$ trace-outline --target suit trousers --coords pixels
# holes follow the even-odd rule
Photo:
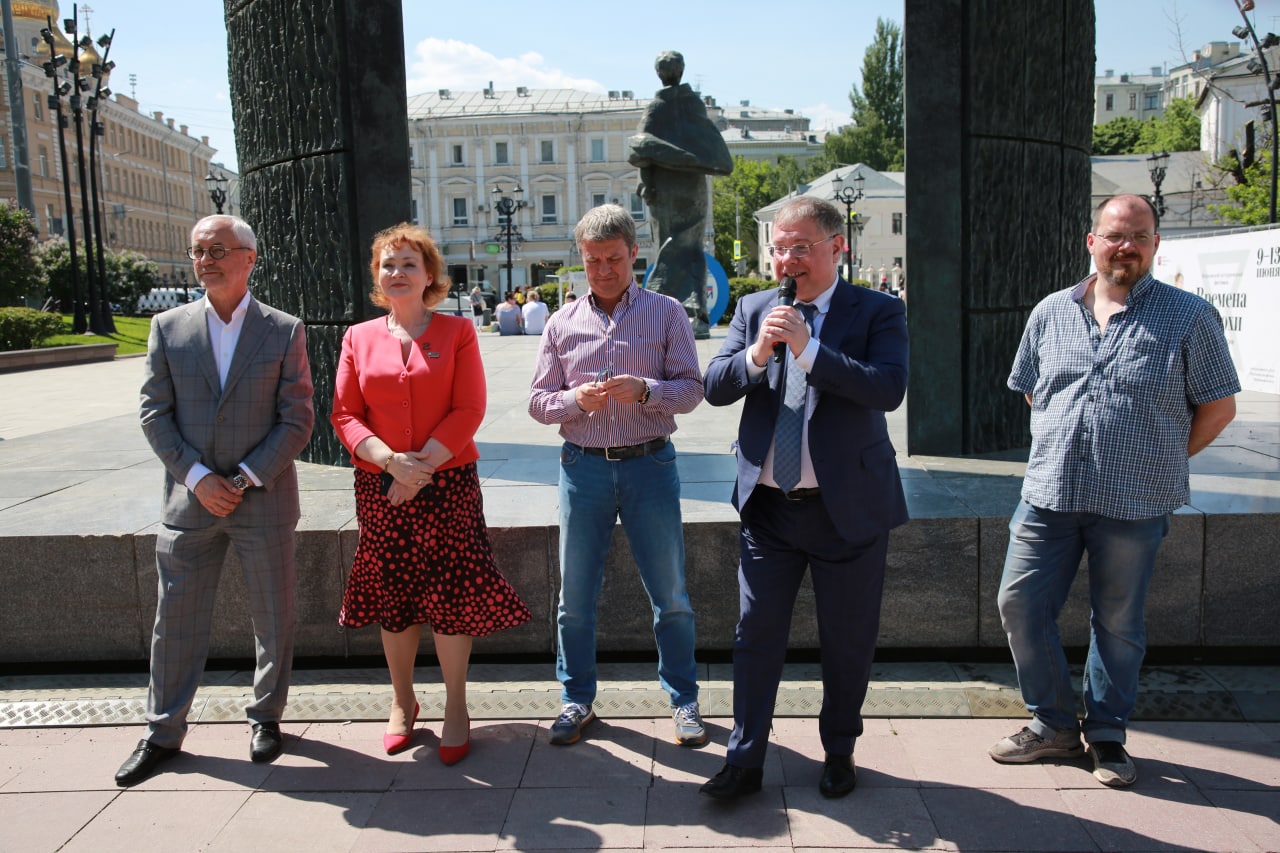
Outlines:
[[[887,530],[861,543],[842,539],[819,498],[788,502],[777,490],[757,487],[741,512],[739,584],[740,588],[740,618],[736,629],[733,664],[734,686],[734,725],[726,755],[727,764],[756,769],[764,764],[776,699],[786,655],[793,609],[806,569],[811,571],[820,640],[823,696],[818,728],[825,752],[839,756],[852,755],[855,739],[864,731],[861,711],[869,681],[878,631],[888,540]]]
[[[217,588],[229,544],[234,546],[242,567],[255,640],[254,700],[245,710],[250,723],[279,722],[285,709],[292,665],[296,621],[295,600],[295,524],[241,528],[219,518],[211,527],[191,529],[163,526],[157,537],[158,603],[152,643],[147,714],[150,741],[164,747],[180,747],[187,730],[187,717],[201,679],[208,655]]]

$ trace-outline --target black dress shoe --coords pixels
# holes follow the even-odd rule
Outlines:
[[[731,800],[761,791],[763,773],[761,768],[745,768],[726,764],[720,772],[701,786],[700,793],[716,799]]]
[[[847,796],[856,786],[856,771],[852,756],[838,756],[828,753],[825,759],[819,789],[822,796],[829,798],[837,798]]]
[[[250,755],[252,761],[256,763],[269,763],[281,754],[283,746],[283,739],[278,722],[266,722],[253,724]]]
[[[132,786],[148,778],[157,768],[162,763],[180,752],[180,748],[171,748],[158,746],[147,740],[141,740],[134,751],[115,774],[115,780],[118,786]]]

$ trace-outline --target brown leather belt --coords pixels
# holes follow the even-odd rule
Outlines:
[[[583,452],[590,455],[605,457],[608,461],[620,461],[652,454],[661,450],[666,447],[670,438],[665,436],[639,444],[601,448],[595,447],[579,447]]]
[[[783,492],[781,489],[774,487],[761,484],[756,487],[765,490],[774,495],[789,501],[801,501],[819,498],[821,493],[820,488],[794,488],[789,492]]]

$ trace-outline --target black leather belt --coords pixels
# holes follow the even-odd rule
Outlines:
[[[763,489],[777,496],[789,501],[801,501],[819,498],[821,493],[820,488],[794,488],[789,492],[784,492],[778,488],[761,484],[757,488]]]
[[[602,456],[611,461],[619,461],[648,455],[659,451],[666,447],[669,441],[669,437],[664,436],[640,444],[602,448],[594,447],[579,447],[583,452],[595,456]]]

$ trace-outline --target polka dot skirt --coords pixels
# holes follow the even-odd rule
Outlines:
[[[530,611],[496,566],[487,533],[477,466],[472,463],[435,472],[429,485],[413,499],[395,508],[380,491],[380,475],[356,468],[355,489],[359,539],[338,622],[345,627],[361,627],[376,623],[391,632],[400,632],[415,624],[427,624],[437,634],[483,636],[522,624],[531,618]]]

